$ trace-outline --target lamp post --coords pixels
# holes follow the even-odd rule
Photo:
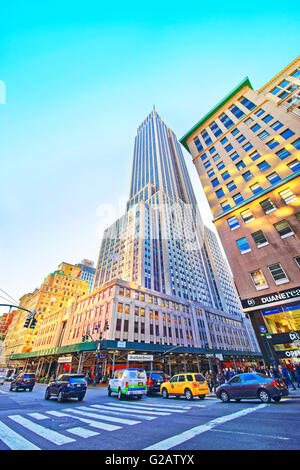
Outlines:
[[[96,365],[94,377],[93,386],[96,387],[99,375],[99,359],[101,348],[103,337],[104,331],[108,330],[109,328],[108,321],[106,321],[103,329],[100,333],[96,351]],[[99,325],[96,325],[95,330],[98,331],[99,327]]]

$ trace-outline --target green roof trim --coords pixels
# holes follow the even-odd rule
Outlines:
[[[188,146],[186,142],[189,137],[200,127],[216,113],[220,109],[230,100],[242,89],[246,86],[253,89],[250,81],[248,77],[245,77],[240,83],[215,106],[198,122],[178,141],[189,151]]]

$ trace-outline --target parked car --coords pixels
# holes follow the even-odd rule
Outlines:
[[[27,388],[30,392],[33,390],[35,383],[35,374],[33,373],[25,373],[21,372],[13,379],[12,380],[10,386],[10,391],[17,391],[22,390],[26,391]]]
[[[239,401],[243,399],[259,399],[264,403],[270,403],[272,398],[275,402],[279,402],[282,396],[288,396],[289,392],[286,386],[281,380],[272,378],[260,373],[245,373],[236,375],[226,383],[217,388],[216,396],[224,402],[228,402],[232,399]]]
[[[167,382],[169,378],[164,372],[160,371],[148,371],[146,372],[147,378],[147,383],[146,381],[147,389],[147,395],[150,395],[154,393],[160,393],[160,388],[162,383]]]
[[[161,384],[160,390],[163,398],[167,399],[170,395],[174,395],[179,396],[184,395],[187,400],[193,400],[193,398],[197,396],[203,400],[208,393],[209,395],[209,390],[207,382],[201,373],[184,373],[174,375],[168,382]]]
[[[115,371],[113,378],[109,380],[108,389],[108,395],[111,396],[112,392],[117,393],[119,401],[124,396],[135,396],[139,399],[141,399],[143,395],[147,393],[147,388],[146,383],[147,379],[145,370],[143,369],[128,368]]]
[[[87,388],[87,383],[84,374],[62,374],[54,381],[49,384],[46,389],[45,394],[45,400],[48,400],[52,397],[56,397],[58,402],[62,402],[66,399],[71,398],[76,398],[81,402],[85,396]]]

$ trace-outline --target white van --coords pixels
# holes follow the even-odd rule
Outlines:
[[[123,396],[135,396],[140,400],[147,392],[147,388],[146,383],[147,379],[145,369],[140,369],[129,368],[115,371],[113,378],[109,380],[108,389],[108,395],[111,396],[112,392],[116,392],[118,395],[118,399],[121,400]]]

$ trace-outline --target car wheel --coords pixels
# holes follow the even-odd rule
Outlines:
[[[120,387],[118,390],[118,397],[117,395],[119,401],[120,400],[122,399],[122,393]]]
[[[81,402],[84,398],[85,394],[78,396],[78,401]]]
[[[193,400],[193,395],[190,389],[186,388],[188,389],[185,389],[184,394],[186,399],[190,401]]]
[[[58,394],[57,399],[57,401],[61,403],[62,402],[64,401],[64,397],[62,392],[61,390]]]
[[[199,399],[202,400],[204,400],[206,396],[205,394],[203,395],[199,395]]]
[[[165,399],[167,399],[169,395],[167,390],[168,389],[164,388],[162,390],[162,397]]]
[[[262,401],[260,402],[266,403],[270,403],[271,401],[271,397],[268,391],[263,389],[262,389],[258,391],[258,398]]]
[[[222,391],[220,394],[220,397],[223,402],[226,403],[230,401],[230,398],[227,392],[226,391]]]
[[[281,398],[282,397],[273,397],[273,401],[276,402],[280,402]]]
[[[45,394],[45,398],[44,396],[45,400],[49,400],[50,398],[50,394],[48,389],[46,389]]]
[[[28,392],[32,392],[33,388],[34,387],[30,387],[28,390],[30,391]]]
[[[108,387],[108,396],[110,397],[112,392],[111,391],[110,387]]]

